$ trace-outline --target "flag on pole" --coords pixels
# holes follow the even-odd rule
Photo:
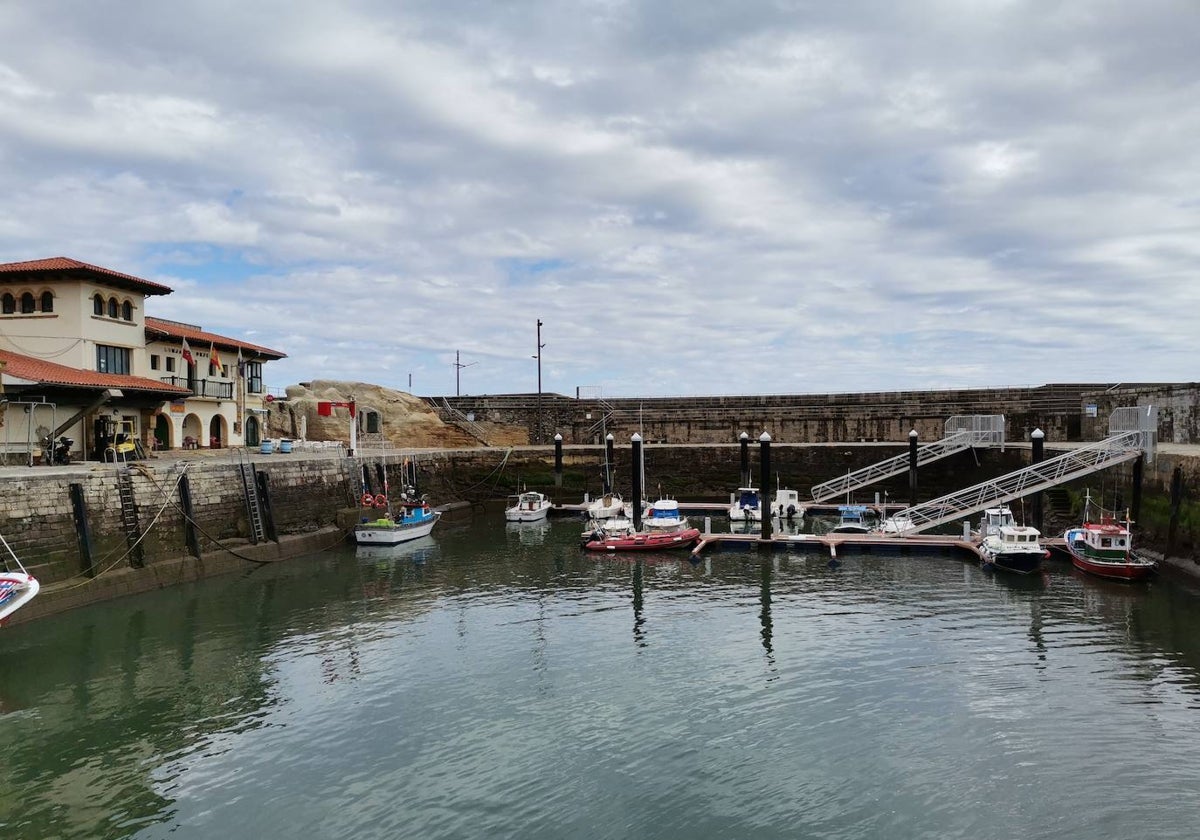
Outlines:
[[[210,367],[215,369],[216,373],[224,377],[224,367],[221,361],[218,351],[213,343],[210,342]]]
[[[186,338],[184,338],[182,344],[182,356],[185,361],[190,364],[194,364],[194,358],[192,354]]]
[[[236,367],[239,378],[240,377],[245,375],[245,362],[243,358],[240,345],[239,345],[236,363]]]

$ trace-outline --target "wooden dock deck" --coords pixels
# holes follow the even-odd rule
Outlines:
[[[785,550],[792,547],[807,548],[824,548],[835,560],[841,547],[868,550],[878,548],[908,550],[938,550],[955,549],[969,553],[982,561],[979,542],[956,535],[931,535],[917,534],[905,536],[900,535],[831,533],[827,534],[774,534],[767,540],[756,534],[719,533],[704,533],[690,555],[697,558],[705,549],[712,547],[717,550],[758,549]],[[1065,541],[1060,538],[1043,538],[1040,543],[1047,549],[1065,551]]]

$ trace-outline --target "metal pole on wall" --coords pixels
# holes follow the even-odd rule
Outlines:
[[[537,361],[537,393],[536,416],[535,443],[541,443],[542,429],[542,384],[541,361],[542,350],[545,346],[541,341],[541,328],[544,324],[539,318],[536,323],[537,329],[537,337],[536,342],[537,352],[534,357]]]
[[[750,471],[748,447],[749,435],[743,431],[739,436],[740,446],[741,466],[740,487],[750,487]]]
[[[917,503],[918,487],[917,472],[918,450],[918,433],[914,428],[909,434],[909,507],[915,507]]]
[[[1031,460],[1033,464],[1040,464],[1044,459],[1044,433],[1040,428],[1036,428],[1031,434],[1032,455]],[[1034,526],[1038,531],[1043,531],[1043,495],[1040,491],[1034,495],[1033,504],[1033,520]]]
[[[557,433],[554,437],[555,457],[555,464],[554,468],[555,476],[555,484],[558,488],[562,486],[563,470],[563,439],[561,433]]]
[[[632,451],[631,476],[633,516],[634,531],[640,531],[642,522],[642,438],[637,432],[631,437]]]
[[[769,489],[771,481],[771,470],[770,449],[771,437],[765,430],[760,437],[760,493],[763,497],[760,506],[762,513],[762,521],[761,539],[765,542],[769,542],[772,537],[772,529],[771,512],[769,504]]]

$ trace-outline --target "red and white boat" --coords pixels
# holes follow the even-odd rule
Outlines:
[[[1085,522],[1079,527],[1068,529],[1063,536],[1074,567],[1085,572],[1110,579],[1129,581],[1146,579],[1156,571],[1156,562],[1138,556],[1132,549],[1132,536],[1128,526],[1128,521],[1122,522],[1101,510],[1098,521],[1091,521],[1090,510],[1090,494],[1085,500]]]
[[[0,542],[12,560],[12,564],[16,566],[16,571],[10,571],[8,561],[0,560],[3,567],[0,571],[0,625],[3,625],[10,616],[36,596],[40,588],[39,582],[27,572],[5,539],[0,534]]]
[[[626,551],[651,551],[690,547],[699,540],[701,532],[696,528],[686,528],[672,531],[660,530],[635,531],[631,525],[621,531],[611,527],[599,528],[584,539],[583,546],[586,550],[611,552]]]

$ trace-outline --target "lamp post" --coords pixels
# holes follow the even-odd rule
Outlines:
[[[544,324],[539,318],[536,323],[537,329],[537,337],[536,341],[537,353],[531,357],[537,360],[537,388],[536,421],[535,442],[540,444],[542,433],[542,390],[541,359],[542,349],[546,346],[541,341],[541,328]]]
[[[456,350],[456,359],[454,366],[456,369],[456,397],[461,395],[460,392],[460,373],[463,368],[477,364],[477,362],[465,363],[466,364],[460,362],[460,351]]]

